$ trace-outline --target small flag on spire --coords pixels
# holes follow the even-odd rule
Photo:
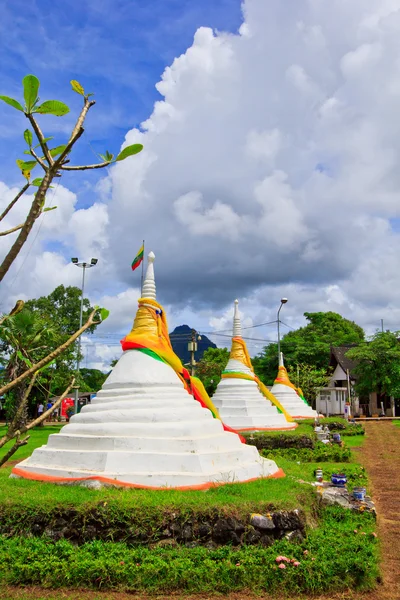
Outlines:
[[[141,263],[142,263],[144,254],[144,244],[142,244],[138,253],[134,259],[131,266],[133,272],[136,268],[138,268]]]

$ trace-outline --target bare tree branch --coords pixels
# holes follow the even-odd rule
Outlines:
[[[49,150],[46,143],[44,140],[45,138],[37,122],[32,114],[28,114],[24,113],[29,120],[34,130],[38,140],[40,144],[45,157],[50,166],[54,163],[54,161],[50,154]]]
[[[24,380],[25,378],[30,376],[53,360],[63,352],[67,348],[86,330],[93,325],[100,324],[101,321],[95,321],[94,319],[97,309],[95,308],[91,313],[88,319],[84,325],[72,335],[70,337],[67,341],[52,352],[40,361],[31,367],[17,378],[0,388],[0,396]]]
[[[46,164],[43,161],[36,153],[33,148],[30,148],[30,152],[31,154],[42,168],[43,168],[46,173],[48,169],[48,168]]]
[[[94,100],[90,101],[86,96],[84,99],[84,105],[73,130],[69,141],[71,142],[76,136],[78,132],[82,127],[88,112],[91,107],[96,103]]]
[[[0,216],[0,221],[2,221],[8,213],[13,207],[23,194],[26,192],[30,185],[29,181],[18,193],[15,197],[6,208]]]
[[[18,426],[20,422],[27,404],[29,397],[36,380],[38,373],[34,373],[31,379],[22,399],[13,418],[8,430],[7,435],[11,436],[15,433]],[[2,445],[0,441],[0,448]]]
[[[1,282],[25,243],[34,224],[44,204],[45,196],[48,189],[54,176],[53,172],[50,170],[46,172],[32,203],[30,210],[23,226],[17,238],[0,266],[0,282]]]
[[[49,415],[58,407],[67,396],[74,385],[75,381],[75,377],[73,377],[65,390],[52,407],[45,412],[39,417],[28,424],[14,431],[9,429],[7,433],[0,441],[0,448],[16,437],[16,441],[14,445],[0,460],[0,467],[7,462],[12,455],[17,451],[19,447],[26,445],[31,436],[26,437],[22,440],[20,440],[20,436],[46,420]]]
[[[23,309],[25,303],[21,300],[18,300],[10,313],[2,316],[0,319],[0,326],[2,325],[4,321],[18,313]]]
[[[23,440],[20,440],[20,432],[16,432],[15,436],[16,440],[14,444],[10,449],[0,460],[0,467],[5,464],[18,449],[23,446],[27,444],[30,438],[30,436],[25,437]],[[10,437],[8,441],[9,441],[14,438]]]
[[[63,170],[70,171],[81,171],[91,169],[96,169],[103,168],[111,164],[111,161],[107,161],[99,164],[90,165],[74,166],[63,166],[59,167]]]
[[[22,228],[24,224],[23,223],[19,225],[12,228],[8,230],[6,230],[2,232],[0,232],[0,237],[8,235],[16,231],[17,231]]]
[[[77,132],[74,137],[71,137],[64,150],[55,162],[54,167],[58,169],[64,162],[65,157],[66,157],[78,139],[82,136],[84,132],[84,128],[82,126]]]

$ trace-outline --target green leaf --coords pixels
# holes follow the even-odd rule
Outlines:
[[[26,111],[28,114],[31,113],[33,107],[36,101],[38,96],[38,92],[40,84],[39,79],[33,75],[28,75],[22,79],[24,90],[24,97],[26,105]]]
[[[110,311],[105,308],[101,308],[99,311],[100,315],[102,321],[106,320],[110,313]]]
[[[42,212],[47,212],[57,209],[57,206],[53,206],[55,207],[45,207]]]
[[[32,133],[29,129],[26,129],[24,132],[24,138],[28,146],[31,147],[32,145],[33,138]]]
[[[124,148],[118,155],[116,159],[116,161],[121,161],[130,156],[134,155],[138,153],[143,149],[143,145],[141,144],[134,144]]]
[[[22,171],[29,171],[33,169],[37,164],[37,162],[35,161],[28,161],[18,160],[17,158],[16,162]]]
[[[49,150],[50,155],[53,157],[54,157],[60,154],[65,150],[66,146],[67,145],[61,145],[59,146]]]
[[[23,362],[29,367],[33,366],[32,365],[32,362],[27,358],[23,355],[21,351],[17,350],[16,355],[17,353],[18,358]]]
[[[113,160],[114,156],[114,155],[107,151],[106,152],[103,156],[103,154],[99,154],[99,155],[103,160],[105,162],[111,162]]]
[[[23,153],[27,155],[33,156],[32,155],[30,150],[29,150],[25,150]]]
[[[77,81],[76,80],[72,80],[70,81],[72,89],[72,90],[79,94],[83,96],[85,95],[84,89],[81,84]]]
[[[31,183],[31,185],[39,187],[41,184],[43,180],[43,178],[38,178],[34,179]]]
[[[44,114],[51,114],[57,116],[62,116],[69,113],[69,107],[63,103],[59,101],[54,100],[50,100],[45,102],[39,106],[34,110],[35,113]]]
[[[24,112],[24,110],[21,104],[16,100],[12,98],[5,96],[1,95],[0,98],[0,100],[2,100],[6,103],[21,111],[22,112]]]

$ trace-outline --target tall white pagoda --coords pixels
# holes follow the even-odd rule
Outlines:
[[[288,413],[295,419],[306,419],[318,417],[318,413],[310,407],[302,395],[302,392],[293,385],[290,380],[286,369],[284,365],[283,354],[280,352],[279,359],[279,365],[278,374],[271,391]]]
[[[115,485],[148,488],[206,489],[211,486],[231,482],[243,482],[263,477],[279,477],[284,475],[273,461],[261,458],[255,447],[244,445],[237,434],[225,431],[222,422],[185,390],[185,382],[174,365],[182,366],[171,347],[163,309],[156,301],[156,291],[153,266],[154,253],[148,255],[148,267],[139,306],[131,333],[123,341],[123,354],[92,403],[86,406],[57,434],[50,435],[47,445],[35,449],[31,457],[18,464],[13,470],[13,476],[58,483],[80,484],[88,486]]]
[[[238,300],[235,300],[234,309],[232,346],[229,360],[212,400],[223,422],[229,426],[239,431],[274,430],[284,430],[293,429],[298,426],[291,418],[287,419],[283,411],[277,408],[278,401],[264,388],[264,394],[260,389],[261,382],[258,381],[255,375],[245,342],[242,338],[240,317],[238,307]]]

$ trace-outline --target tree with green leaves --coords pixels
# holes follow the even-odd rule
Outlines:
[[[46,331],[36,316],[23,317],[27,322],[16,327],[15,322],[24,309],[22,304],[17,303],[9,315],[3,315],[0,319],[0,339],[8,342],[13,349],[16,359],[14,365],[10,364],[10,374],[0,384],[0,397],[11,392],[14,396],[13,416],[6,433],[0,440],[0,449],[14,439],[14,444],[0,460],[0,466],[4,464],[19,448],[27,443],[29,439],[29,434],[21,439],[21,435],[26,433],[35,426],[40,424],[51,415],[52,411],[58,407],[74,385],[75,377],[71,378],[65,389],[51,409],[29,423],[25,419],[26,409],[30,394],[40,372],[54,361],[76,341],[80,335],[91,327],[100,323],[108,317],[109,311],[103,308],[95,307],[84,324],[63,343],[40,359],[33,355],[33,350],[37,351],[44,349],[39,345]],[[24,389],[24,393],[18,393],[19,389]],[[31,352],[27,351],[29,344]]]
[[[52,324],[56,335],[48,343],[48,348],[53,349],[67,340],[71,334],[79,328],[80,308],[81,291],[78,287],[60,285],[56,288],[49,295],[27,301],[25,307],[47,322]],[[64,388],[77,361],[79,349],[76,343],[60,355],[45,375],[48,379],[47,388],[52,395],[59,395]],[[93,309],[88,299],[83,298],[83,321],[86,321]],[[80,372],[77,376],[77,383],[82,391],[85,391],[81,384]],[[86,333],[93,333],[97,325],[92,325]],[[78,360],[82,360],[82,354]]]
[[[368,343],[364,343],[350,349],[346,354],[346,356],[357,363],[352,374],[356,376],[355,390],[358,396],[367,398],[372,391],[376,391],[379,396],[392,396],[396,398],[400,398],[400,345],[399,340],[400,332],[387,332],[378,332],[372,337]]]
[[[92,392],[94,393],[100,390],[109,374],[105,373],[97,369],[81,368],[80,371],[80,390],[84,392]]]
[[[295,366],[288,366],[288,373],[293,384],[300,388],[309,404],[315,408],[316,398],[321,389],[328,386],[331,376],[330,369],[318,368],[313,365],[305,364],[299,364]]]
[[[196,370],[196,375],[203,383],[208,394],[211,395],[215,392],[217,386],[221,378],[222,372],[225,368],[229,359],[229,350],[226,348],[208,348],[204,353],[202,359],[197,363]]]
[[[46,195],[54,179],[61,177],[64,172],[73,171],[84,171],[90,169],[101,169],[140,152],[144,146],[140,144],[135,144],[125,147],[116,157],[108,151],[98,157],[102,160],[96,164],[76,165],[71,165],[71,153],[74,147],[84,132],[83,126],[89,110],[96,104],[92,93],[86,93],[81,84],[75,80],[71,81],[72,90],[82,97],[83,105],[74,127],[66,143],[52,148],[50,143],[53,137],[49,137],[44,134],[38,120],[38,116],[45,115],[53,115],[61,117],[69,113],[69,109],[67,105],[57,100],[48,100],[41,103],[39,96],[40,83],[38,78],[33,75],[28,75],[22,79],[24,101],[23,105],[16,99],[1,95],[0,100],[22,113],[29,122],[31,129],[27,128],[23,135],[27,148],[24,152],[27,158],[17,160],[16,162],[26,182],[19,192],[4,210],[0,216],[0,222],[4,219],[24,194],[31,188],[37,189],[33,196],[29,211],[24,221],[16,226],[0,232],[0,237],[19,231],[18,235],[0,266],[0,282],[4,278],[26,241],[37,219],[44,213],[55,208],[46,205]],[[31,173],[36,167],[40,167],[43,172],[41,177],[32,178]]]
[[[24,308],[23,310],[5,321],[4,325],[0,327],[0,341],[3,351],[8,356],[3,373],[3,380],[7,381],[15,379],[36,361],[47,353],[48,348],[47,344],[56,337],[56,332],[52,326],[36,314]],[[13,418],[21,405],[28,386],[28,382],[25,378],[6,396],[6,410],[9,420]],[[27,421],[28,415],[27,410],[28,404],[24,403],[23,411],[19,411],[19,416],[15,426],[19,428]],[[39,381],[38,372],[35,377],[35,383]]]
[[[362,342],[364,338],[364,330],[355,323],[334,312],[319,312],[317,313],[303,313],[309,323],[307,325],[284,335],[281,341],[281,350],[284,355],[286,366],[311,365],[317,369],[327,369],[329,365],[330,353],[330,347]],[[266,385],[272,385],[277,373],[278,363],[278,353],[277,344],[273,343],[264,348],[263,352],[252,361],[256,373]]]

